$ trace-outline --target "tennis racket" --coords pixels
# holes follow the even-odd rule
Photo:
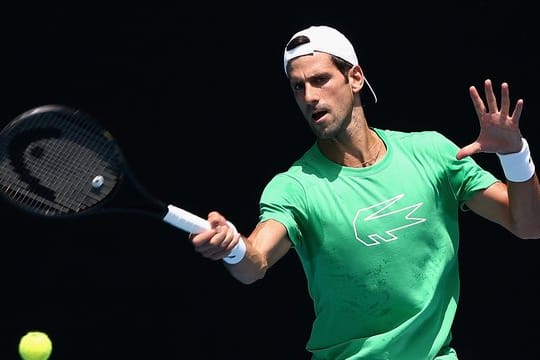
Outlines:
[[[7,124],[0,132],[0,194],[10,203],[26,212],[43,217],[56,218],[66,218],[106,212],[135,213],[155,217],[175,227],[190,233],[198,233],[210,228],[208,221],[190,212],[176,206],[164,203],[147,192],[131,171],[116,139],[95,118],[84,112],[61,105],[46,105],[31,109],[21,114]],[[118,206],[120,189],[129,186],[136,190],[137,206],[123,198],[122,206]],[[235,256],[233,250],[229,256]],[[115,197],[118,201],[112,202]]]

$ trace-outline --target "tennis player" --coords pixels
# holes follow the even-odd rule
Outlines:
[[[234,256],[224,264],[233,276],[245,285],[257,281],[292,248],[299,255],[307,280],[309,294],[314,302],[315,318],[306,347],[314,359],[457,360],[458,356],[452,345],[451,329],[458,304],[459,286],[458,272],[459,212],[468,209],[523,239],[540,239],[540,187],[527,141],[521,134],[519,124],[524,102],[520,99],[511,109],[508,83],[500,84],[500,103],[489,78],[483,85],[484,100],[474,85],[469,90],[479,120],[480,130],[476,141],[461,148],[437,131],[403,132],[369,126],[363,107],[365,101],[377,99],[363,72],[352,44],[340,31],[326,26],[312,26],[294,34],[284,49],[284,69],[297,105],[316,138],[312,146],[284,172],[275,175],[264,188],[260,200],[260,220],[249,236],[242,236],[219,212],[211,212],[207,217],[213,228],[190,237],[196,251],[211,260],[221,260],[233,250]],[[500,180],[477,164],[471,156],[481,152],[492,153],[499,158],[506,179]]]

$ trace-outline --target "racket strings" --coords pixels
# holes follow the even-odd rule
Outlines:
[[[110,146],[110,142],[104,140],[102,136],[96,137],[102,128],[94,126],[89,128],[93,123],[86,121],[78,121],[69,128],[70,136],[70,141],[64,141],[60,143],[61,148],[46,152],[51,155],[57,155],[52,163],[54,167],[52,173],[56,175],[55,181],[61,182],[64,186],[57,194],[57,202],[64,204],[72,210],[77,212],[100,201],[103,197],[99,194],[105,191],[108,195],[111,184],[116,184],[116,179],[112,178],[105,168],[113,158],[114,148]],[[92,188],[92,180],[97,176],[103,176],[103,185],[98,188]],[[109,188],[103,188],[102,186],[109,186]],[[96,157],[96,153],[101,155]]]
[[[17,181],[17,175],[21,173],[21,169],[17,169],[14,173],[15,180],[18,187],[14,189],[15,193],[12,195],[18,202],[25,202],[28,206],[40,209],[50,207],[63,211],[55,202],[54,191],[51,190],[51,183],[55,180],[50,176],[44,176],[44,168],[39,164],[47,164],[51,165],[51,158],[38,159],[40,155],[44,154],[47,158],[47,150],[37,152],[36,148],[43,150],[39,145],[35,144],[33,156],[23,156],[26,147],[23,147],[19,153],[21,160],[17,161],[23,164],[25,172],[28,172],[34,181],[30,182],[22,177]],[[35,123],[28,121],[20,127],[11,144],[16,143],[22,142],[17,140],[19,135],[32,131],[36,132]],[[42,124],[39,126],[48,127],[50,124],[50,119],[46,118],[42,118]],[[49,190],[49,192],[37,191],[41,188]],[[12,164],[15,157],[11,156]],[[39,184],[40,188],[36,188]],[[50,196],[45,196],[50,193]]]
[[[106,171],[99,171],[104,167],[103,162],[107,163],[112,159],[110,143],[103,141],[96,141],[95,134],[101,129],[85,129],[90,123],[80,122],[70,129],[72,133],[73,137],[72,141],[66,141],[60,142],[59,148],[48,152],[50,159],[44,163],[50,163],[52,169],[46,169],[51,172],[53,182],[61,182],[65,185],[57,194],[57,201],[62,204],[75,211],[78,211],[94,204],[101,200],[102,198],[97,191],[81,191],[79,190],[91,187],[91,180],[97,176],[104,176],[103,186],[109,186],[110,191],[110,184],[114,184],[116,180],[111,178]],[[93,149],[102,156],[100,157],[95,156],[95,153],[87,149]],[[103,190],[107,191],[107,187]],[[96,140],[103,140],[99,138]]]
[[[12,171],[5,171],[6,167],[2,165],[2,185],[7,184],[5,191],[15,201],[46,215],[50,214],[80,212],[99,203],[113,191],[121,176],[121,156],[118,147],[110,135],[98,124],[86,117],[80,117],[70,112],[44,112],[33,114],[19,122],[7,146],[12,143],[19,134],[25,134],[34,129],[59,129],[59,136],[43,138],[33,142],[24,147],[24,153],[20,154],[24,167],[24,172],[13,164],[13,155],[11,159]],[[97,177],[103,177],[97,187],[93,181]],[[4,154],[6,145],[2,143],[0,149]],[[46,191],[41,191],[47,188],[52,196]]]
[[[31,186],[22,178],[18,183],[19,187],[16,189],[16,193],[13,195],[18,202],[25,202],[30,207],[47,212],[49,208],[63,212],[68,211],[65,207],[65,203],[60,201],[56,202],[56,192],[52,190],[55,183],[57,183],[57,179],[54,175],[55,164],[57,156],[52,157],[50,146],[46,146],[51,142],[48,137],[46,142],[35,143],[33,147],[34,155],[30,150],[30,156],[23,156],[25,169],[39,182],[39,185],[47,189],[51,190],[52,196],[46,196],[41,192],[36,191],[35,186]],[[51,128],[52,118],[45,115],[38,118],[34,117],[31,121],[24,122],[14,137],[20,134],[24,134],[29,131],[35,131],[46,128]],[[65,149],[58,148],[57,151],[61,151],[65,154]],[[36,149],[42,150],[37,153]],[[39,125],[36,120],[39,120]],[[19,155],[24,155],[24,152]]]

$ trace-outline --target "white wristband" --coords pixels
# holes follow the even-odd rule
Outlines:
[[[223,261],[229,264],[235,264],[239,262],[244,258],[246,251],[246,247],[245,242],[244,242],[242,237],[240,235],[239,240],[237,244],[226,257],[223,258]],[[227,221],[228,225],[233,229],[236,234],[238,234],[238,232],[236,228],[231,222]]]
[[[497,153],[503,169],[505,176],[509,181],[516,182],[524,182],[529,180],[535,174],[535,166],[532,160],[528,144],[525,138],[522,138],[522,147],[520,151],[516,153],[502,154]]]

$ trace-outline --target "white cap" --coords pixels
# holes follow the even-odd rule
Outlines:
[[[310,41],[300,45],[290,50],[285,49],[283,59],[285,72],[288,77],[287,65],[290,60],[302,56],[312,54],[315,52],[322,52],[336,56],[353,65],[359,65],[358,59],[353,46],[349,40],[339,31],[329,26],[312,26],[294,34],[291,38],[289,42],[293,39],[299,36],[306,36]],[[377,103],[377,96],[365,77],[364,79],[374,98]]]

